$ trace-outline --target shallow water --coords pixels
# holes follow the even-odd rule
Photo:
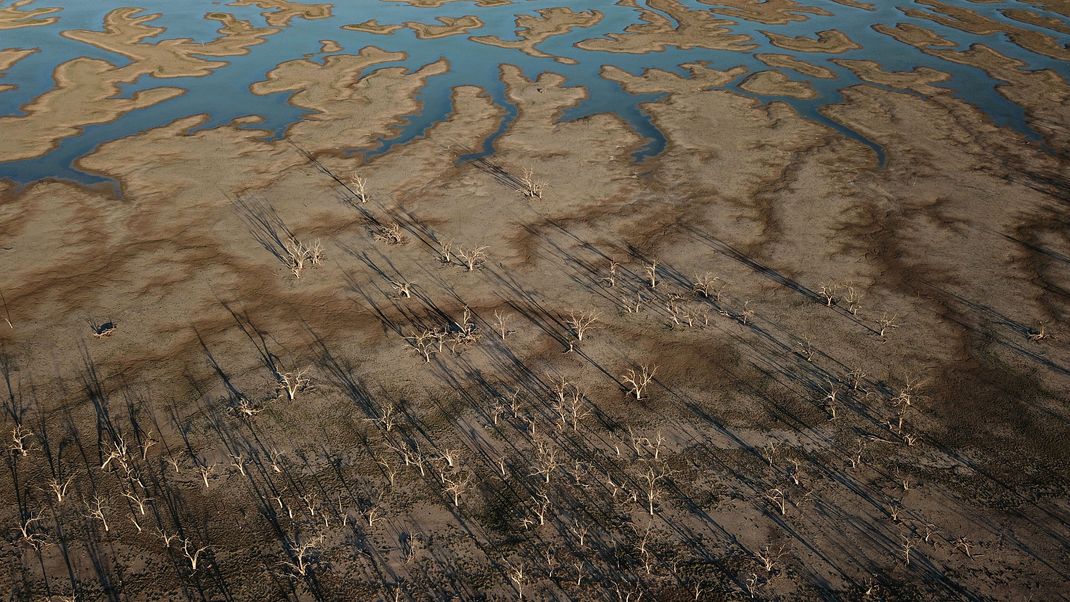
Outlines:
[[[256,126],[281,136],[304,112],[288,103],[287,92],[263,96],[251,93],[248,88],[285,60],[310,57],[321,61],[320,40],[335,40],[345,53],[355,53],[367,45],[407,53],[406,60],[375,66],[416,68],[445,57],[451,66],[448,73],[430,78],[420,93],[421,109],[391,136],[368,148],[349,149],[354,153],[377,154],[419,136],[450,113],[452,88],[461,85],[479,85],[507,110],[501,133],[515,114],[499,78],[499,64],[517,64],[530,78],[548,70],[564,75],[569,85],[586,87],[589,98],[563,116],[567,121],[606,111],[618,114],[649,141],[634,156],[638,161],[662,151],[665,140],[641,107],[658,95],[632,95],[599,75],[603,65],[613,65],[635,74],[652,67],[682,73],[679,63],[702,61],[719,70],[743,64],[751,72],[773,69],[754,58],[757,53],[789,54],[832,71],[837,78],[824,80],[785,70],[790,79],[808,81],[819,94],[814,100],[759,96],[738,88],[745,74],[726,87],[762,101],[785,101],[805,116],[870,145],[883,162],[882,149],[858,133],[823,116],[820,108],[839,101],[841,89],[861,82],[852,72],[829,61],[834,58],[876,60],[885,70],[900,71],[923,65],[952,74],[950,80],[936,84],[984,111],[997,124],[1037,137],[1027,124],[1022,109],[999,94],[996,81],[980,69],[935,58],[872,29],[873,24],[917,23],[958,44],[960,51],[980,42],[1035,69],[1051,69],[1070,80],[1070,64],[1017,47],[1002,33],[979,36],[902,14],[903,8],[928,9],[912,2],[878,3],[874,12],[850,7],[827,0],[806,0],[801,4],[827,10],[831,16],[805,14],[805,20],[775,26],[731,17],[734,32],[748,35],[757,48],[746,52],[694,49],[628,54],[587,51],[573,46],[578,41],[619,32],[640,19],[638,9],[590,0],[565,3],[533,0],[488,8],[458,1],[438,8],[417,8],[404,3],[371,1],[335,3],[330,19],[306,20],[299,17],[242,56],[214,58],[229,64],[203,77],[164,79],[145,76],[121,89],[123,96],[160,85],[183,87],[187,94],[124,115],[109,123],[89,126],[44,156],[0,164],[0,177],[24,183],[52,176],[91,184],[105,179],[79,170],[75,162],[99,145],[191,115],[206,114],[211,118],[201,127],[212,127],[246,115],[259,115],[264,121]],[[0,115],[18,115],[25,104],[53,87],[52,72],[57,65],[80,56],[100,58],[121,66],[127,58],[59,35],[61,31],[76,29],[101,30],[106,13],[131,4],[117,0],[39,0],[26,8],[61,6],[56,24],[0,31],[0,48],[41,48],[39,52],[15,64],[0,81],[19,86],[0,95]],[[515,16],[565,4],[574,11],[597,9],[605,16],[599,24],[550,38],[538,47],[547,53],[576,60],[574,66],[472,41],[470,35],[495,35],[514,40]],[[163,15],[151,24],[168,28],[158,39],[185,37],[204,42],[216,38],[219,23],[202,18],[208,12],[226,11],[259,27],[267,25],[259,7],[236,7],[209,1],[139,0],[135,6]],[[467,34],[422,41],[408,28],[386,36],[346,30],[340,26],[376,19],[382,25],[411,21],[433,23],[436,16],[477,15],[486,25]],[[795,52],[773,46],[760,30],[795,36],[837,28],[864,48],[837,54]],[[998,10],[1023,7],[1048,16],[1060,16],[1020,2],[977,3],[953,0],[947,2],[1000,21],[1008,21]],[[1070,36],[1011,20],[1019,28],[1041,31],[1065,46]],[[691,9],[707,10],[714,7],[692,0],[682,0]],[[493,152],[493,136],[474,154]]]

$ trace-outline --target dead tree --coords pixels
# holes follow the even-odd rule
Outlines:
[[[368,182],[367,179],[362,177],[357,174],[354,174],[351,179],[351,183],[354,190],[353,191],[356,195],[357,200],[359,200],[361,204],[366,204],[368,200],[368,196],[366,191],[366,187]]]
[[[542,199],[545,185],[542,181],[537,181],[534,176],[534,171],[529,168],[525,168],[523,177],[520,180],[522,187],[522,191],[525,197]]]
[[[599,316],[597,312],[593,311],[580,312],[572,311],[564,322],[572,330],[578,341],[582,341],[588,330],[592,329],[594,325],[598,320]]]
[[[628,385],[628,394],[634,394],[637,400],[641,400],[646,387],[648,386],[657,370],[657,365],[649,368],[643,364],[638,373],[633,369],[629,369],[625,374],[621,376],[622,381]]]
[[[296,537],[288,539],[287,544],[291,551],[292,561],[286,561],[280,562],[282,566],[297,576],[304,577],[308,574],[312,567],[318,560],[318,546],[323,541],[323,536],[318,536],[306,542],[302,543],[298,543]]]
[[[276,365],[275,370],[275,374],[282,391],[285,391],[288,401],[293,401],[297,393],[307,388],[311,381],[306,376],[310,369],[307,367],[289,372],[283,372]]]
[[[472,249],[457,248],[456,254],[461,260],[465,266],[467,271],[474,271],[477,267],[486,262],[487,258],[486,251],[488,247],[484,246],[480,246]]]

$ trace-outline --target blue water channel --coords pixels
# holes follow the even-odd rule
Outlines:
[[[305,111],[290,104],[288,92],[265,95],[252,94],[249,88],[282,62],[300,58],[323,60],[320,40],[335,40],[342,48],[339,53],[355,53],[367,45],[406,53],[406,59],[372,68],[404,66],[412,70],[445,57],[449,62],[449,72],[430,78],[419,94],[420,108],[389,136],[366,148],[350,149],[353,153],[378,154],[418,137],[450,114],[453,88],[463,85],[480,86],[506,111],[506,121],[473,155],[492,154],[496,137],[506,130],[516,113],[499,78],[500,64],[515,64],[530,78],[549,71],[564,75],[567,85],[585,87],[588,98],[561,117],[568,121],[599,113],[616,113],[647,141],[634,156],[637,162],[662,152],[667,142],[642,107],[660,95],[632,95],[599,74],[605,64],[636,74],[653,67],[686,75],[681,63],[702,62],[719,71],[742,64],[752,72],[771,69],[754,57],[760,53],[788,54],[833,71],[835,79],[821,79],[786,70],[788,77],[809,82],[819,95],[813,99],[759,96],[738,88],[746,74],[726,87],[762,102],[782,101],[791,105],[802,115],[871,146],[881,164],[885,158],[880,147],[857,132],[824,116],[820,108],[841,101],[840,90],[862,82],[848,70],[829,61],[833,58],[874,60],[888,71],[905,71],[923,65],[952,74],[950,80],[936,84],[982,110],[993,122],[1036,138],[1021,107],[1005,99],[995,88],[1000,83],[981,70],[930,56],[874,30],[873,24],[917,23],[956,43],[961,51],[978,42],[1025,63],[1027,69],[1051,69],[1070,80],[1070,64],[1021,49],[1001,33],[977,36],[903,14],[904,8],[929,9],[913,2],[875,2],[876,10],[869,11],[826,0],[801,0],[801,4],[826,10],[831,16],[805,14],[806,19],[776,26],[732,18],[734,32],[748,35],[755,48],[746,52],[669,48],[660,52],[633,54],[585,51],[573,45],[581,40],[622,32],[628,25],[640,22],[638,9],[605,1],[583,0],[567,2],[535,0],[485,8],[466,1],[448,3],[436,8],[421,8],[395,1],[362,0],[334,4],[331,18],[308,20],[298,17],[241,57],[206,57],[229,63],[205,77],[161,78],[146,76],[120,90],[126,98],[138,91],[165,85],[187,90],[179,97],[123,115],[110,123],[86,126],[79,134],[63,139],[52,152],[30,159],[0,163],[0,176],[23,184],[46,178],[68,179],[91,185],[108,179],[79,169],[76,161],[102,144],[200,113],[210,116],[202,128],[214,127],[244,116],[257,115],[264,121],[250,126],[283,136],[288,126],[301,119]],[[162,16],[149,25],[166,27],[166,32],[145,42],[186,36],[200,42],[216,39],[219,23],[203,18],[209,12],[228,12],[261,28],[267,25],[259,7],[236,7],[210,0],[138,0],[134,3],[115,0],[38,0],[26,8],[60,7],[58,22],[45,26],[0,31],[0,48],[40,48],[38,52],[13,65],[0,80],[18,88],[0,93],[0,115],[21,115],[23,106],[54,86],[52,72],[58,64],[83,56],[103,59],[122,67],[128,58],[59,36],[61,31],[76,29],[102,30],[105,14],[117,8],[134,5]],[[515,40],[515,16],[554,6],[603,12],[601,23],[547,39],[539,48],[548,54],[575,59],[575,65],[470,41],[469,35],[492,35]],[[387,36],[341,29],[342,25],[376,19],[381,25],[413,21],[432,23],[438,16],[477,15],[486,25],[467,34],[421,41],[406,27]],[[761,30],[796,37],[836,28],[863,47],[839,54],[799,53],[772,46]],[[1000,9],[1023,8],[1060,19],[1070,27],[1070,20],[1022,2],[975,3],[962,0],[947,0],[993,19],[1007,21]],[[1041,31],[1065,46],[1070,36],[1012,20],[1016,27]],[[717,8],[713,1],[682,0],[683,5],[699,11]]]

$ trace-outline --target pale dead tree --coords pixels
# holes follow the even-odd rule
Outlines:
[[[141,515],[145,515],[145,505],[153,499],[132,491],[123,491],[122,495],[132,502],[137,508]]]
[[[540,492],[538,498],[532,495],[532,500],[536,502],[536,505],[531,509],[538,521],[538,525],[542,526],[546,524],[546,520],[549,515],[551,504],[549,497],[544,493]]]
[[[143,532],[143,529],[137,519],[135,515],[132,514],[128,516],[128,520],[133,524],[139,533]]]
[[[883,338],[887,330],[897,328],[901,325],[896,322],[897,315],[893,313],[890,317],[886,312],[877,322],[879,329],[879,336]]]
[[[34,433],[29,429],[18,423],[12,430],[12,443],[9,448],[12,454],[16,454],[21,457],[27,456],[30,450],[26,440],[34,436]]]
[[[281,474],[283,471],[281,467],[281,462],[284,454],[273,448],[268,451],[268,456],[269,464],[274,471],[275,472]]]
[[[967,557],[972,559],[973,557],[972,549],[973,543],[969,541],[967,537],[961,537],[955,541],[954,545],[956,550],[961,550]]]
[[[860,368],[855,368],[847,374],[849,386],[853,391],[857,391],[861,389],[861,386],[864,381],[866,374],[864,370]]]
[[[756,573],[751,573],[744,581],[746,589],[751,598],[753,599],[760,588],[763,584]]]
[[[145,461],[147,458],[147,454],[149,449],[154,446],[158,443],[154,437],[154,433],[150,431],[141,441],[140,444],[142,461]]]
[[[19,533],[19,543],[29,546],[35,550],[39,551],[49,544],[49,538],[38,530],[37,525],[42,521],[41,517],[44,511],[39,511],[35,514],[30,514],[23,520],[19,522],[17,526]]]
[[[317,238],[307,250],[307,256],[309,263],[313,266],[321,265],[326,258],[326,254],[319,240]]]
[[[385,512],[381,506],[381,495],[374,500],[369,501],[366,508],[358,508],[358,512],[365,520],[368,527],[373,527],[375,523],[386,519],[384,516]]]
[[[457,455],[460,450],[453,450],[446,448],[440,456],[441,460],[446,462],[446,465],[451,468],[457,467],[459,463]]]
[[[647,469],[641,476],[643,484],[643,490],[646,500],[647,509],[650,516],[655,516],[655,505],[659,503],[664,494],[661,483],[671,475],[671,472],[655,466],[651,465]]]
[[[48,484],[49,488],[56,498],[57,504],[62,504],[67,494],[67,489],[75,477],[72,475],[62,482],[55,478],[49,479]]]
[[[570,312],[566,320],[565,318],[565,323],[573,333],[579,341],[583,340],[586,333],[593,328],[595,323],[599,320],[599,314],[592,310],[590,311]]]
[[[304,390],[310,385],[311,381],[307,376],[310,368],[306,367],[288,372],[283,372],[277,365],[275,368],[275,376],[282,391],[285,391],[288,401],[294,401],[297,393]]]
[[[315,517],[316,511],[319,507],[318,499],[314,493],[310,492],[300,496],[300,499],[304,502],[306,509],[309,513],[310,517]]]
[[[720,300],[721,292],[725,285],[718,277],[713,276],[710,272],[707,272],[701,276],[695,275],[692,285],[692,291],[697,294],[701,294],[705,298],[715,297],[718,302]]]
[[[287,544],[291,551],[292,561],[284,561],[280,563],[283,567],[298,576],[305,577],[317,561],[317,554],[319,546],[323,539],[321,535],[299,544],[296,537],[288,539]]]
[[[87,517],[91,519],[98,520],[101,524],[105,532],[109,532],[109,525],[106,518],[105,511],[108,509],[105,500],[98,495],[94,496],[93,503],[85,502],[88,513]]]
[[[499,310],[495,310],[494,315],[496,323],[496,329],[503,341],[506,340],[507,336],[515,331],[507,330],[504,314]]]
[[[793,466],[790,472],[790,476],[793,482],[797,486],[801,486],[801,472],[800,465],[798,461],[794,459],[791,460]]]
[[[581,522],[577,519],[573,519],[573,524],[569,529],[572,534],[577,538],[579,547],[582,548],[585,546],[585,540],[589,532],[589,526]]]
[[[240,397],[233,409],[233,410],[242,416],[249,418],[254,417],[263,411],[263,408],[256,406],[243,397]]]
[[[848,461],[851,468],[855,468],[862,465],[862,455],[867,446],[866,440],[858,439],[856,444],[857,446],[852,454],[848,457]]]
[[[820,284],[819,294],[825,301],[826,306],[830,307],[836,302],[838,298],[837,296],[839,288],[837,284],[831,282]]]
[[[181,472],[181,461],[173,456],[169,455],[166,460],[172,467],[175,473],[178,474]]]
[[[389,485],[392,487],[395,485],[398,468],[391,464],[385,459],[378,459],[377,463],[382,466],[387,477]]]
[[[486,251],[488,247],[484,246],[480,246],[470,249],[465,249],[460,247],[456,250],[456,254],[469,272],[474,271],[477,267],[486,262],[487,258]]]
[[[382,426],[387,433],[391,432],[397,421],[396,411],[396,407],[392,402],[382,409],[381,415],[375,418],[365,419],[366,421],[382,425]]]
[[[505,479],[508,475],[508,471],[506,463],[506,459],[503,455],[497,459],[496,466],[500,473],[502,478]]]
[[[609,288],[613,288],[616,286],[619,269],[619,264],[612,260],[610,260],[609,267],[608,276],[602,278],[600,282],[607,284]]]
[[[915,537],[909,534],[901,535],[902,543],[902,551],[905,565],[909,566],[910,564],[912,550],[916,548]]]
[[[287,255],[288,261],[291,271],[296,278],[300,278],[305,266],[309,253],[309,248],[303,243],[295,238],[291,237],[284,244],[284,248]]]
[[[231,465],[238,471],[241,476],[246,476],[245,464],[246,460],[243,454],[240,453],[236,454],[230,454],[231,460]]]
[[[449,240],[445,240],[439,244],[439,257],[441,262],[446,263],[451,263],[452,259],[451,252],[452,252],[453,242]]]
[[[640,400],[646,388],[652,380],[658,368],[656,365],[649,367],[642,365],[638,373],[633,369],[629,369],[625,374],[621,376],[621,380],[628,386],[628,393],[635,395],[636,399]]]
[[[828,392],[824,398],[826,411],[828,412],[831,420],[835,420],[837,417],[836,411],[837,407],[837,400],[838,390],[834,383],[830,380],[828,380],[829,388]]]
[[[769,544],[765,544],[755,554],[762,567],[767,574],[772,573],[775,568],[777,563],[784,552],[783,546],[774,551]]]
[[[122,435],[116,435],[112,441],[112,449],[102,462],[101,466],[101,470],[106,470],[110,463],[114,461],[124,469],[128,466],[128,448]]]
[[[452,475],[449,477],[442,477],[446,492],[452,496],[453,502],[455,507],[459,507],[461,498],[467,491],[472,479],[471,473],[464,471],[462,475]]]
[[[215,467],[215,463],[210,463],[204,462],[199,464],[198,469],[202,479],[206,491],[209,487],[209,480]]]
[[[366,204],[368,201],[368,196],[366,190],[368,180],[354,173],[350,181],[356,195],[357,200],[359,200],[361,204]]]
[[[760,451],[761,455],[767,462],[770,467],[773,467],[775,462],[779,458],[780,452],[779,454],[780,443],[775,441],[770,441],[763,445]]]
[[[391,283],[394,290],[395,290],[399,297],[408,298],[412,298],[412,289],[415,285],[415,283],[404,281],[392,281]]]
[[[901,435],[908,447],[912,447],[917,439],[917,435],[908,433],[902,433]]]
[[[642,297],[641,293],[637,292],[635,301],[634,302],[624,297],[621,297],[622,306],[627,313],[633,313],[638,314],[641,310],[642,304],[644,300]]]
[[[648,439],[648,446],[651,451],[654,460],[658,460],[661,448],[664,444],[665,440],[660,429],[656,433],[654,439]]]
[[[739,318],[743,325],[747,325],[752,320],[755,313],[753,309],[749,307],[750,302],[749,300],[745,302],[744,307],[739,316]]]
[[[574,432],[578,432],[578,422],[591,414],[583,405],[583,393],[576,385],[568,383],[563,377],[560,383],[555,384],[554,389],[555,395],[554,408],[558,415],[562,429],[570,424]]]
[[[189,563],[190,565],[191,572],[196,572],[201,561],[201,556],[204,552],[208,551],[210,546],[204,546],[197,548],[193,545],[191,539],[187,538],[183,540],[183,554]]]
[[[166,548],[170,548],[171,542],[178,538],[178,533],[170,534],[166,532],[159,528],[157,528],[157,533],[160,537]]]
[[[426,329],[404,338],[411,347],[425,358],[425,363],[430,363],[430,356],[440,351],[441,347],[441,334],[438,330]]]
[[[524,588],[527,578],[523,562],[516,565],[510,565],[509,571],[508,575],[518,593],[518,600],[523,600],[524,596]]]
[[[657,276],[657,271],[658,261],[655,259],[648,265],[644,267],[644,271],[647,277],[647,280],[651,289],[655,291],[658,283]]]
[[[861,306],[860,301],[861,303],[862,295],[854,286],[849,285],[847,288],[847,293],[844,299],[848,306],[848,310],[852,315],[857,316]]]
[[[816,352],[811,340],[809,338],[802,341],[796,342],[800,349],[799,353],[808,361],[812,362]]]
[[[765,493],[764,497],[777,508],[782,516],[786,515],[786,509],[787,505],[786,498],[783,491],[778,488],[773,488]]]
[[[523,176],[520,180],[522,187],[522,191],[525,197],[542,199],[545,185],[544,182],[536,180],[532,169],[526,168]]]
[[[1042,322],[1038,324],[1036,329],[1031,330],[1028,337],[1031,342],[1038,343],[1053,337],[1047,330],[1047,323]]]
[[[935,524],[931,523],[927,523],[923,525],[925,529],[924,540],[928,544],[938,531]]]
[[[392,245],[399,245],[404,243],[406,239],[400,225],[396,222],[389,225],[380,225],[374,235],[375,240]]]
[[[549,484],[553,473],[561,464],[557,458],[558,451],[557,449],[540,440],[536,442],[536,448],[535,471],[528,476],[542,476],[544,483]]]

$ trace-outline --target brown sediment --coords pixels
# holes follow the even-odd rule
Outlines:
[[[893,87],[908,89],[927,95],[933,94],[948,93],[949,89],[936,87],[929,84],[950,80],[950,74],[926,67],[915,67],[912,71],[896,72],[885,71],[877,62],[864,60],[834,59],[831,61],[847,68],[862,80]]]
[[[875,9],[875,5],[873,3],[865,2],[858,0],[832,0],[832,1],[845,6],[871,11]]]
[[[833,14],[818,7],[808,6],[792,0],[699,0],[705,4],[716,6],[711,11],[715,13],[765,24],[783,24],[798,21],[804,21],[808,19],[808,15],[829,16]]]
[[[907,44],[913,45],[923,52],[949,61],[979,67],[993,78],[1006,82],[997,86],[999,92],[1026,111],[1031,126],[1044,135],[1053,148],[1066,148],[1070,141],[1070,115],[1063,108],[1070,100],[1070,84],[1057,73],[1051,70],[1026,70],[1023,62],[1003,55],[985,45],[973,44],[968,51],[957,51],[946,47],[951,45],[931,31],[915,26],[907,28],[901,23],[895,29],[876,25],[876,30]]]
[[[387,35],[403,28],[403,25],[397,24],[379,24],[376,19],[372,19],[356,24],[343,25],[342,29],[382,35]]]
[[[332,14],[332,5],[325,3],[320,4],[299,2],[294,2],[290,0],[231,0],[227,6],[256,6],[265,10],[263,14],[268,25],[275,27],[284,27],[289,25],[292,19],[299,18],[310,20],[329,18]]]
[[[208,13],[204,18],[220,22],[219,37],[209,42],[199,43],[186,38],[162,40],[156,43],[141,43],[144,39],[164,33],[164,28],[145,24],[158,18],[159,14],[138,15],[140,8],[123,8],[111,11],[105,18],[105,31],[73,30],[61,32],[63,36],[123,55],[132,60],[133,64],[123,69],[162,78],[202,76],[224,65],[223,62],[206,60],[198,56],[226,57],[247,54],[249,47],[263,43],[266,37],[280,31],[276,28],[255,28],[248,22],[223,13]]]
[[[640,75],[632,75],[620,68],[610,65],[603,66],[601,73],[602,77],[617,82],[628,92],[636,94],[664,92],[674,94],[699,91],[722,87],[746,72],[746,68],[742,66],[733,67],[726,70],[716,70],[700,63],[688,63],[680,66],[690,72],[690,77],[682,77],[677,74],[654,68],[647,69]]]
[[[816,39],[805,36],[786,36],[772,32],[762,31],[774,46],[801,52],[830,53],[836,54],[862,48],[840,31],[834,29],[817,32]]]
[[[952,47],[956,44],[946,39],[929,29],[910,23],[898,23],[894,27],[883,24],[876,24],[872,26],[874,30],[894,38],[903,43],[920,48],[935,47]]]
[[[6,70],[19,61],[38,51],[38,49],[0,49],[0,79],[4,76]],[[0,92],[15,89],[17,86],[13,84],[0,84]]]
[[[1064,16],[1070,17],[1070,0],[1023,0],[1025,3],[1033,5],[1045,10],[1058,13]]]
[[[986,35],[994,33],[1004,33],[1017,45],[1032,52],[1065,61],[1070,60],[1070,47],[1059,44],[1052,36],[1036,31],[1015,26],[1009,23],[994,20],[962,7],[948,5],[936,0],[917,0],[917,4],[922,4],[932,9],[936,13],[914,9],[904,9],[904,14],[911,17],[927,20],[977,35]]]
[[[803,99],[808,99],[817,97],[816,91],[807,82],[792,80],[779,71],[761,71],[752,75],[742,82],[740,88],[756,94],[774,96],[785,96]]]
[[[802,60],[790,55],[782,54],[774,54],[760,53],[755,55],[755,58],[772,67],[791,69],[805,75],[822,79],[834,79],[835,75],[831,70]]]
[[[256,29],[230,15],[210,12],[205,18],[222,23],[217,39],[201,44],[187,39],[166,39],[151,44],[140,41],[163,32],[163,28],[144,25],[159,15],[137,16],[138,9],[116,9],[105,17],[105,32],[77,30],[61,32],[63,36],[128,56],[132,62],[120,68],[99,59],[76,59],[56,67],[54,77],[57,86],[24,106],[25,115],[0,118],[0,128],[7,139],[0,152],[4,160],[28,159],[48,152],[63,138],[75,134],[86,125],[110,121],[129,111],[159,103],[183,93],[180,89],[163,87],[140,91],[131,99],[116,98],[120,84],[130,83],[147,74],[163,78],[207,75],[227,63],[203,59],[199,56],[234,56],[248,52],[248,47],[263,42],[264,37],[278,31],[274,29]]]
[[[538,49],[537,45],[552,37],[568,33],[574,29],[591,27],[601,21],[603,14],[596,10],[573,12],[569,7],[549,8],[539,10],[537,15],[520,15],[515,19],[517,40],[505,40],[497,36],[472,36],[471,41],[506,48],[517,49],[533,57],[554,58],[560,62],[572,64],[576,62],[566,57],[554,57]]]
[[[41,8],[25,10],[19,9],[30,4],[35,0],[16,0],[7,6],[0,6],[0,30],[16,29],[26,27],[50,25],[59,19],[55,16],[44,16],[59,12],[61,8]]]
[[[419,8],[437,8],[451,2],[455,2],[460,0],[383,0],[390,2],[401,2]],[[510,4],[512,0],[475,0],[475,4],[479,6],[498,6]]]
[[[405,53],[389,52],[373,47],[366,47],[357,55],[331,55],[323,63],[301,60],[284,62],[268,73],[267,80],[250,86],[255,94],[267,94],[285,91],[293,92],[290,101],[293,105],[314,110],[314,115],[291,126],[287,133],[289,138],[312,150],[333,148],[341,142],[350,147],[360,147],[385,134],[404,116],[419,107],[413,98],[428,77],[444,73],[448,70],[447,62],[443,59],[425,66],[410,74],[402,67],[383,67],[368,76],[362,73],[371,66],[405,59]]]
[[[575,46],[586,50],[627,53],[640,53],[661,51],[667,47],[746,51],[757,47],[746,34],[735,34],[729,26],[735,24],[731,21],[715,18],[706,10],[690,10],[676,0],[649,0],[648,7],[671,15],[678,25],[662,14],[646,8],[640,8],[640,17],[643,23],[629,25],[623,33],[613,33],[601,38],[593,38],[578,42]]]
[[[1034,11],[1021,9],[1001,9],[1000,12],[1007,17],[1018,21],[1040,27],[1046,28],[1061,33],[1070,34],[1070,26],[1063,20],[1052,16],[1042,15]]]
[[[436,18],[440,24],[438,25],[415,22],[405,22],[405,26],[414,31],[418,39],[434,39],[464,34],[471,30],[483,27],[483,21],[476,16],[470,16],[454,17],[440,16]]]
[[[336,41],[332,40],[320,40],[321,47],[320,52],[325,53],[331,53],[340,51],[342,48]]]
[[[117,83],[133,79],[124,77],[112,77],[117,69],[111,64],[97,59],[79,58],[59,65],[54,74],[55,88],[41,95],[22,108],[25,115],[0,117],[0,137],[4,142],[0,147],[0,160],[9,161],[20,160],[42,155],[55,147],[60,139],[77,134],[86,125],[108,122],[128,112],[159,103],[182,94],[182,88],[161,87],[139,91],[129,99],[115,97],[120,92]]]

